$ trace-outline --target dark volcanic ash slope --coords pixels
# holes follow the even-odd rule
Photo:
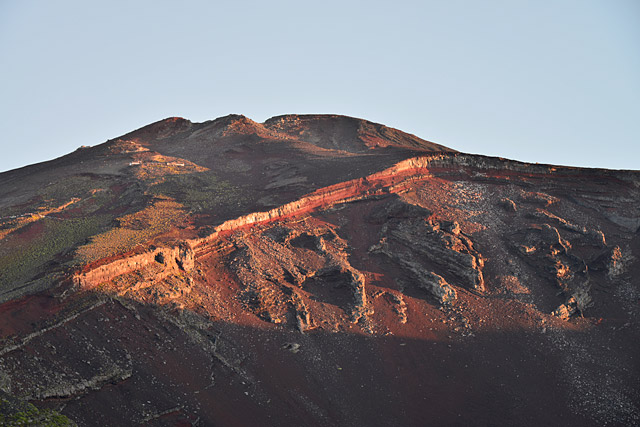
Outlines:
[[[61,159],[0,174],[0,301],[0,387],[4,393],[62,413],[81,425],[468,425],[630,425],[640,423],[639,327],[640,173],[534,165],[459,153],[394,129],[346,116],[275,116],[261,124],[237,115],[201,123],[169,118],[95,147],[83,148]]]

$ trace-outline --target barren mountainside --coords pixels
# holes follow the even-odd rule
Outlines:
[[[373,122],[336,115],[285,115],[259,123],[237,114],[202,123],[172,117],[93,147],[82,147],[64,157],[0,174],[0,421],[15,422],[21,417],[82,425],[274,425],[336,426],[509,425],[629,426],[640,423],[640,184],[640,172],[539,165],[462,153]]]

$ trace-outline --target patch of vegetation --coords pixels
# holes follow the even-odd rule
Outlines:
[[[25,211],[25,209],[23,205],[13,205],[15,206],[10,206],[4,207],[0,209],[0,216],[3,220],[7,220],[10,216],[22,215]]]
[[[3,393],[3,395],[0,399],[0,425],[5,426],[28,426],[51,427],[61,427],[76,426],[77,424],[65,416],[55,411],[47,409],[40,409],[32,404],[17,399],[9,396]]]
[[[166,195],[180,202],[192,212],[211,211],[232,203],[236,204],[244,200],[241,190],[237,187],[226,181],[220,179],[212,173],[197,173],[199,174],[181,175],[177,175],[166,177],[163,182],[154,185],[149,188],[150,193],[156,195]]]
[[[0,239],[17,230],[29,224],[37,221],[48,215],[55,213],[59,213],[69,206],[81,201],[79,198],[74,198],[60,206],[52,208],[48,208],[47,206],[41,206],[31,209],[32,212],[26,213],[14,218],[9,218],[4,221],[0,221]]]
[[[81,218],[64,219],[44,218],[31,226],[42,224],[42,230],[29,239],[23,236],[9,236],[3,240],[3,246],[0,252],[0,289],[4,289],[8,286],[14,286],[25,282],[47,269],[47,264],[59,255],[72,249],[93,235],[101,231],[112,219],[107,215],[95,215]]]
[[[0,209],[0,231],[5,231],[4,235],[0,232],[0,237],[28,224],[38,220],[47,215],[63,211],[68,208],[72,209],[84,206],[90,205],[90,211],[94,211],[110,201],[113,195],[106,181],[85,176],[73,176],[61,181],[44,187],[39,194],[33,197],[26,203]]]
[[[104,180],[95,178],[90,176],[80,175],[67,177],[63,180],[47,186],[42,189],[40,196],[45,202],[51,206],[57,206],[75,197],[83,198],[90,194],[95,188],[106,188],[107,184]]]
[[[131,250],[137,245],[145,242],[167,231],[182,220],[185,215],[181,205],[171,200],[161,199],[156,201],[153,205],[135,213],[127,215],[117,219],[119,225],[92,238],[91,242],[79,248],[76,253],[80,261],[87,262]]]

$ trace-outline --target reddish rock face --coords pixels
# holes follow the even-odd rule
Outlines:
[[[640,422],[639,322],[640,173],[525,164],[497,158],[463,154],[378,124],[346,117],[288,115],[257,123],[243,116],[230,116],[199,124],[174,117],[56,160],[0,174],[0,393],[10,401],[28,401],[43,409],[54,409],[81,425],[555,425],[632,425]]]

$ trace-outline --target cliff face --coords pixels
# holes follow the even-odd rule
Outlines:
[[[176,118],[161,121],[104,144],[49,162],[0,175],[3,226],[0,243],[1,318],[0,387],[4,393],[62,412],[80,424],[227,425],[424,425],[514,424],[627,425],[640,422],[638,382],[638,252],[640,248],[640,173],[525,164],[498,158],[462,154],[384,126],[348,117],[287,115],[257,123],[238,115],[199,124]]]

